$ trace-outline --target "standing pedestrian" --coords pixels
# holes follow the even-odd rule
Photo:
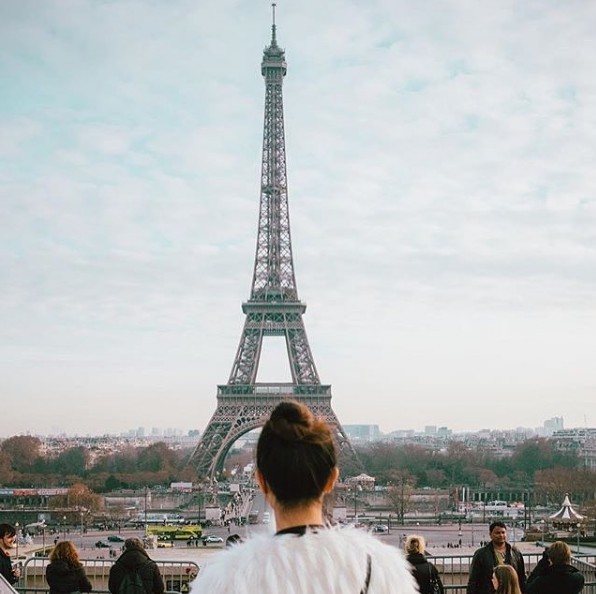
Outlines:
[[[494,521],[489,527],[490,541],[475,552],[471,564],[467,587],[467,594],[493,594],[492,580],[493,568],[500,565],[508,565],[513,567],[517,574],[519,585],[523,593],[525,586],[525,567],[523,557],[519,550],[514,546],[507,542],[507,527],[502,521]]]
[[[557,541],[544,551],[542,559],[538,563],[528,578],[527,583],[527,594],[578,594],[584,586],[585,579],[579,570],[571,565],[571,549],[564,541]]]
[[[141,578],[145,594],[163,594],[165,589],[163,580],[157,565],[149,556],[146,551],[142,541],[138,538],[128,538],[124,544],[124,551],[111,568],[109,573],[108,588],[111,594],[119,594],[120,586],[125,576],[138,574]]]
[[[12,565],[10,550],[14,548],[17,537],[16,529],[13,525],[6,523],[0,523],[0,573],[11,585],[16,583],[20,577],[20,565]]]
[[[50,594],[67,594],[75,592],[91,592],[92,585],[87,576],[83,565],[80,561],[78,552],[72,542],[68,541],[62,541],[53,548],[49,558],[50,562],[46,568],[46,580],[49,586],[49,590]]]
[[[411,535],[407,537],[405,545],[406,559],[412,566],[412,573],[418,584],[420,593],[423,594],[444,594],[444,588],[437,569],[432,563],[430,563],[425,555],[425,541],[423,537],[418,535]]]

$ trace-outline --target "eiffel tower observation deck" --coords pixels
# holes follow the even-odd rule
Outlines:
[[[271,42],[264,50],[261,72],[265,80],[265,103],[259,212],[256,252],[250,297],[241,307],[246,317],[240,341],[227,384],[217,386],[217,407],[190,459],[190,463],[195,466],[200,477],[211,480],[222,470],[225,457],[233,443],[245,433],[263,425],[273,408],[283,399],[294,399],[307,405],[315,415],[322,417],[334,427],[340,451],[340,461],[358,465],[355,453],[331,406],[331,386],[321,383],[306,334],[303,317],[307,306],[298,298],[292,252],[288,198],[282,85],[287,69],[284,50],[278,46],[276,37],[275,8],[274,4]],[[264,339],[271,336],[284,336],[292,382],[280,383],[257,383],[257,374]]]

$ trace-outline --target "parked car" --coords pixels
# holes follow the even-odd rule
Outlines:
[[[204,544],[209,544],[224,543],[223,538],[220,537],[215,535],[206,535],[202,537],[202,540]]]
[[[157,544],[157,548],[170,548],[174,547],[174,543],[171,541],[158,541]]]
[[[380,524],[378,524],[373,526],[372,531],[374,533],[388,533],[388,527],[384,525]]]
[[[98,541],[95,543],[95,547],[98,548],[110,548],[110,544],[103,541]]]
[[[110,542],[124,542],[125,540],[124,538],[118,535],[111,535],[107,537],[107,540]]]

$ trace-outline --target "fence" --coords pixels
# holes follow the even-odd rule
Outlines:
[[[444,585],[446,594],[466,594],[466,588],[472,555],[438,555],[428,559],[436,566]],[[591,555],[581,554],[572,557],[572,564],[581,571],[585,579],[585,584],[582,594],[596,594],[596,553]],[[525,567],[528,574],[532,571],[542,556],[542,553],[528,554],[524,553]]]
[[[156,560],[155,562],[159,568],[167,592],[186,593],[189,589],[189,584],[199,572],[199,565],[193,561],[170,561]],[[49,562],[48,558],[32,557],[25,562],[20,580],[15,588],[22,594],[33,594],[37,592],[48,592],[48,587],[45,578],[46,567]],[[88,577],[93,585],[93,593],[108,593],[108,584],[109,572],[115,560],[103,559],[81,559]]]
[[[472,555],[438,555],[428,559],[437,567],[445,588],[446,594],[465,594]],[[198,573],[200,567],[193,561],[156,561],[164,581],[166,591],[173,594],[188,592],[190,583]],[[49,590],[45,578],[45,569],[50,560],[46,558],[32,557],[25,562],[21,578],[16,588],[20,594],[45,594]],[[93,592],[100,594],[108,592],[107,586],[110,568],[115,561],[107,559],[82,559],[87,574],[93,585]],[[572,559],[572,564],[580,570],[585,578],[585,585],[582,594],[596,594],[596,554],[576,554]],[[541,557],[541,553],[523,555],[528,574],[534,568]]]

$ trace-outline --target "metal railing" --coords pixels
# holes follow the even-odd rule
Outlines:
[[[472,555],[437,555],[428,558],[438,569],[446,594],[465,594]],[[189,591],[190,583],[199,572],[199,565],[193,561],[175,561],[155,560],[162,576],[167,594],[185,593]],[[45,594],[49,591],[45,578],[45,572],[49,559],[34,557],[25,561],[20,581],[14,586],[20,594]],[[94,594],[108,594],[107,587],[110,569],[115,560],[111,559],[80,559],[92,584]],[[581,594],[596,594],[596,553],[592,554],[579,554],[572,557],[572,565],[582,572],[586,581]],[[524,558],[527,574],[531,572],[542,557],[542,553],[530,554],[525,553]]]
[[[444,586],[445,592],[449,594],[466,594],[467,580],[473,555],[436,555],[427,559],[436,566]],[[580,554],[572,557],[572,564],[584,574],[585,582],[582,594],[596,594],[596,553],[594,554]],[[528,574],[532,571],[542,556],[542,552],[533,554],[523,553],[526,571]]]
[[[184,593],[189,591],[189,584],[199,572],[199,566],[195,561],[175,560],[155,560],[161,574],[166,592]],[[22,594],[32,594],[38,592],[47,592],[49,588],[45,579],[46,567],[49,563],[48,558],[32,557],[25,562],[19,582],[15,586],[16,590]],[[109,572],[115,561],[114,559],[81,559],[87,575],[92,584],[94,593],[108,593],[108,586]]]

